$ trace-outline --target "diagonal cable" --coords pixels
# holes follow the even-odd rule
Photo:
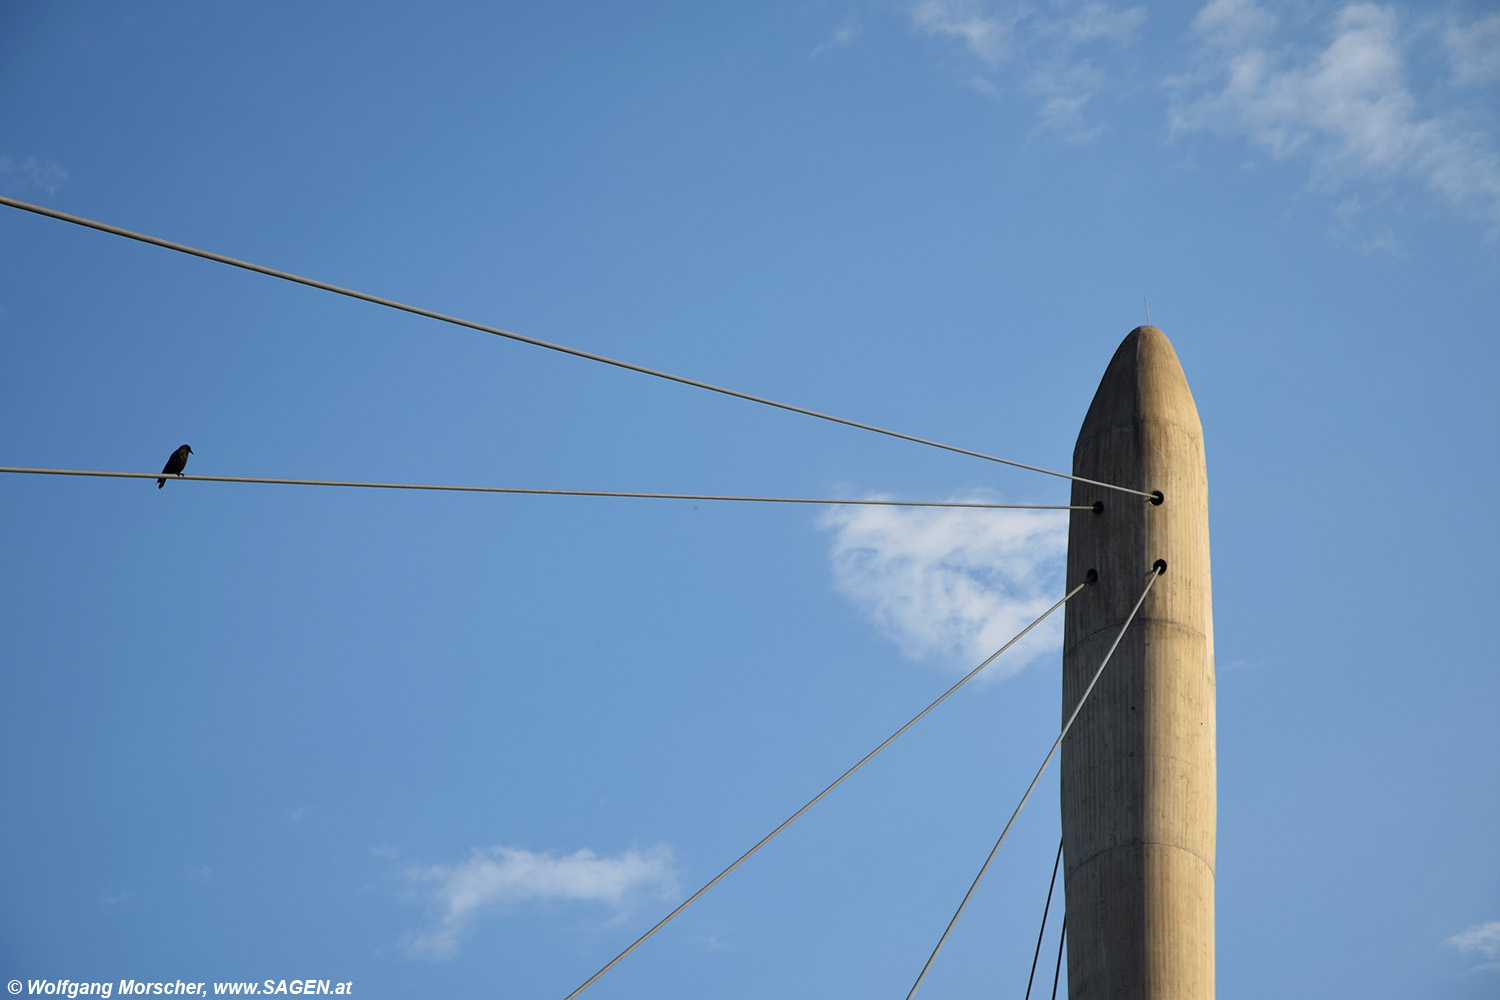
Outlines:
[[[573,1000],[615,965],[695,901],[825,796],[933,709],[966,683],[1089,584],[1085,583],[1077,586],[994,653],[956,683],[847,771],[681,904],[565,998]]]
[[[1028,982],[1025,994],[1025,1000],[1029,1000],[1035,972],[1044,935],[1048,914],[1063,851],[1063,843],[1061,839],[1055,860],[1041,922],[1037,944],[1034,953],[1033,962],[1028,978]]]
[[[581,358],[812,417],[904,440],[1053,476],[1147,497],[1153,496],[1148,492],[1083,478],[903,433],[809,409],[528,336],[265,266],[1,195],[0,204],[43,216],[307,286]]]
[[[1051,994],[1051,1000],[1056,1000],[1058,986],[1060,978],[1060,971],[1066,936],[1067,926],[1066,913],[1062,925],[1057,958],[1054,971],[1054,981]]]
[[[1101,506],[1013,504],[1003,504],[972,501],[909,501],[878,499],[854,499],[721,495],[585,490],[326,480],[160,473],[144,473],[113,471],[0,466],[0,473],[154,479],[167,478],[172,480],[285,485],[494,493],[511,494],[718,501],[806,504],[998,509],[1078,510],[1099,510]]]
[[[912,1000],[918,989],[1004,840],[1061,743],[1078,716],[1118,645],[1139,610],[1156,579],[1166,571],[1165,561],[1158,560],[1149,572],[1150,578],[1075,708],[1068,719],[988,856],[909,992],[906,1000]]]

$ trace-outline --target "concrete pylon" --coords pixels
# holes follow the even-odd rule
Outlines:
[[[1214,878],[1216,832],[1216,718],[1205,454],[1200,420],[1177,355],[1161,330],[1145,325],[1127,335],[1106,370],[1082,426],[1074,454],[1074,475],[1164,495],[1160,506],[1128,494],[1074,482],[1073,504],[1104,503],[1103,512],[1072,512],[1066,577],[1071,588],[1097,569],[1099,581],[1071,601],[1066,608],[1062,708],[1066,720],[1144,587],[1156,559],[1167,563],[1061,749],[1061,787],[1070,1000],[1211,1000],[1215,993]]]

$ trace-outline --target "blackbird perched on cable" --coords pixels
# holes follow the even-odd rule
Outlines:
[[[164,475],[182,475],[187,462],[188,456],[194,452],[189,445],[185,444],[174,451],[167,461],[162,471]],[[164,486],[165,478],[159,478],[157,482],[158,490]]]

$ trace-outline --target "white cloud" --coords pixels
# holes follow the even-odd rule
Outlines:
[[[1106,83],[1106,78],[1087,60],[1070,62],[1064,59],[1057,59],[1033,72],[1026,82],[1026,90],[1039,98],[1042,102],[1038,113],[1043,125],[1074,141],[1091,139],[1102,131],[1102,125],[1087,127],[1083,111],[1094,95]]]
[[[1395,256],[1401,252],[1395,236],[1389,225],[1379,221],[1371,222],[1367,220],[1371,206],[1359,196],[1351,196],[1342,200],[1335,208],[1333,213],[1337,224],[1331,229],[1331,237],[1364,252],[1380,252]]]
[[[981,74],[976,74],[969,80],[969,85],[977,92],[991,98],[999,98],[1002,92],[991,80]]]
[[[1101,3],[1089,2],[1077,11],[1048,24],[1048,30],[1060,31],[1070,44],[1078,45],[1100,40],[1112,42],[1117,45],[1128,45],[1132,40],[1135,32],[1145,20],[1145,11],[1142,6],[1117,11]]]
[[[821,526],[833,532],[831,559],[835,586],[907,655],[915,659],[939,659],[955,671],[967,671],[994,652],[1061,597],[1067,530],[1066,516],[1051,512],[881,507],[841,507],[822,516]],[[1061,617],[1055,615],[988,669],[991,678],[1009,677],[1042,653],[1058,649],[1061,639]]]
[[[1293,43],[1275,44],[1276,18],[1251,0],[1213,0],[1198,13],[1191,30],[1200,47],[1195,70],[1167,81],[1173,95],[1169,119],[1173,135],[1204,130],[1243,137],[1276,160],[1306,159],[1316,186],[1333,189],[1354,181],[1386,182],[1405,177],[1420,181],[1462,213],[1500,228],[1500,160],[1492,139],[1424,107],[1408,83],[1407,54],[1414,36],[1393,7],[1370,3],[1350,3],[1334,16],[1327,46],[1307,48]]]
[[[1194,17],[1193,32],[1198,38],[1210,45],[1229,50],[1241,49],[1261,44],[1269,38],[1275,26],[1276,18],[1251,0],[1212,0]]]
[[[70,173],[59,164],[32,156],[21,158],[0,154],[0,189],[15,197],[30,191],[39,191],[50,196],[58,192]]]
[[[1472,952],[1491,960],[1500,960],[1500,921],[1490,921],[1470,927],[1448,939],[1444,942],[1464,952]]]
[[[1077,50],[1102,43],[1122,47],[1131,44],[1146,15],[1142,6],[1119,10],[1099,2],[1053,3],[1043,9],[1020,3],[987,4],[978,0],[921,0],[908,7],[912,23],[917,33],[956,41],[965,54],[983,64],[986,75],[970,77],[970,86],[987,96],[998,97],[1003,90],[991,76],[1003,72],[1012,74],[1022,83],[1018,89],[1040,101],[1039,116],[1043,128],[1055,130],[1072,139],[1088,139],[1101,132],[1101,125],[1087,126],[1083,114],[1086,105],[1111,83],[1108,75]]]
[[[1022,4],[1007,4],[1003,12],[991,12],[987,5],[971,0],[920,0],[909,9],[913,24],[920,33],[957,40],[973,55],[992,66],[997,65],[1009,56],[1015,25],[1030,14],[1030,8]]]
[[[845,47],[851,44],[861,31],[861,27],[852,15],[836,30],[830,38],[813,49],[811,55],[815,58],[826,51],[837,48]]]
[[[586,848],[562,857],[502,846],[475,850],[464,863],[411,868],[406,875],[422,888],[439,913],[430,925],[407,935],[403,943],[412,956],[439,960],[454,957],[464,934],[479,916],[489,910],[530,903],[569,902],[602,903],[623,914],[632,899],[643,892],[670,898],[677,892],[676,873],[671,850],[663,844],[648,850],[629,850],[616,857],[601,857]]]
[[[1456,20],[1449,20],[1442,31],[1442,39],[1451,63],[1454,81],[1461,85],[1481,85],[1500,80],[1500,13],[1493,13],[1466,24]]]

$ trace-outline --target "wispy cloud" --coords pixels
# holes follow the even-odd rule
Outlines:
[[[32,156],[22,157],[0,154],[0,190],[14,197],[37,192],[52,196],[60,189],[69,176],[69,172],[59,164]]]
[[[1333,210],[1335,223],[1329,231],[1333,239],[1364,252],[1380,252],[1395,256],[1401,254],[1393,229],[1379,216],[1372,220],[1371,205],[1364,199],[1355,194],[1343,199]]]
[[[1075,140],[1092,138],[1104,126],[1086,121],[1085,108],[1112,80],[1082,49],[1104,45],[1119,47],[1130,45],[1145,16],[1144,7],[1118,9],[1100,2],[1056,2],[1042,8],[1019,2],[987,3],[976,0],[920,0],[908,7],[912,25],[919,34],[952,41],[971,62],[977,61],[981,72],[967,76],[971,88],[990,97],[999,97],[1005,90],[1000,81],[1014,82],[1014,89],[1038,100],[1041,126]]]
[[[1465,951],[1477,952],[1488,958],[1500,960],[1500,921],[1490,921],[1472,926],[1448,939],[1446,943]]]
[[[1414,33],[1393,6],[1356,2],[1341,9],[1326,28],[1327,45],[1306,46],[1278,39],[1278,19],[1253,0],[1212,0],[1197,14],[1190,33],[1198,48],[1194,68],[1167,81],[1172,94],[1169,121],[1174,135],[1206,130],[1243,138],[1275,160],[1309,162],[1313,186],[1331,190],[1356,181],[1388,182],[1400,178],[1415,178],[1461,213],[1500,229],[1500,160],[1493,138],[1423,104],[1409,84],[1408,59]],[[1476,55],[1461,64],[1470,77],[1486,72],[1484,57]]]
[[[1012,3],[995,7],[972,0],[920,0],[909,8],[914,27],[922,34],[954,40],[972,55],[991,66],[996,66],[1011,56],[1014,46],[1014,35],[1017,24],[1032,13],[1026,4]]]
[[[1145,19],[1145,9],[1140,6],[1121,10],[1114,9],[1102,3],[1088,2],[1074,9],[1060,8],[1065,12],[1055,19],[1044,23],[1043,31],[1062,34],[1070,45],[1079,45],[1097,41],[1106,41],[1118,45],[1128,45]]]
[[[1451,16],[1443,25],[1442,38],[1450,63],[1454,82],[1462,86],[1478,86],[1500,81],[1500,11],[1469,22]]]
[[[839,28],[825,41],[816,46],[811,53],[812,58],[831,50],[849,46],[862,30],[860,25],[851,11],[849,16]]]
[[[1056,59],[1034,71],[1025,82],[1025,90],[1040,100],[1039,117],[1043,126],[1057,132],[1074,141],[1091,139],[1102,131],[1103,124],[1088,125],[1085,118],[1086,107],[1096,93],[1105,83],[1105,75],[1095,68],[1089,60],[1069,61],[1065,59]]]
[[[1263,44],[1269,40],[1276,26],[1276,17],[1256,4],[1255,0],[1210,0],[1194,18],[1193,32],[1200,42],[1218,49],[1231,52]]]
[[[503,846],[474,850],[468,859],[455,865],[434,865],[409,869],[406,874],[437,912],[430,925],[407,934],[403,942],[410,955],[439,961],[456,956],[461,940],[476,919],[488,911],[529,904],[560,902],[602,903],[623,916],[632,900],[643,893],[672,897],[678,889],[671,848],[661,845],[647,850],[629,850],[616,857],[601,857],[586,848],[564,856]]]
[[[1488,960],[1476,968],[1488,970],[1500,970],[1500,921],[1490,921],[1470,927],[1443,942],[1467,954],[1484,958]]]
[[[1061,596],[1067,529],[1066,517],[1049,512],[915,508],[850,507],[825,514],[819,523],[833,534],[830,554],[835,586],[912,659],[941,661],[952,670],[967,670],[991,654]],[[1061,645],[1061,619],[1054,616],[988,669],[992,678],[1011,676],[1036,657]]]

